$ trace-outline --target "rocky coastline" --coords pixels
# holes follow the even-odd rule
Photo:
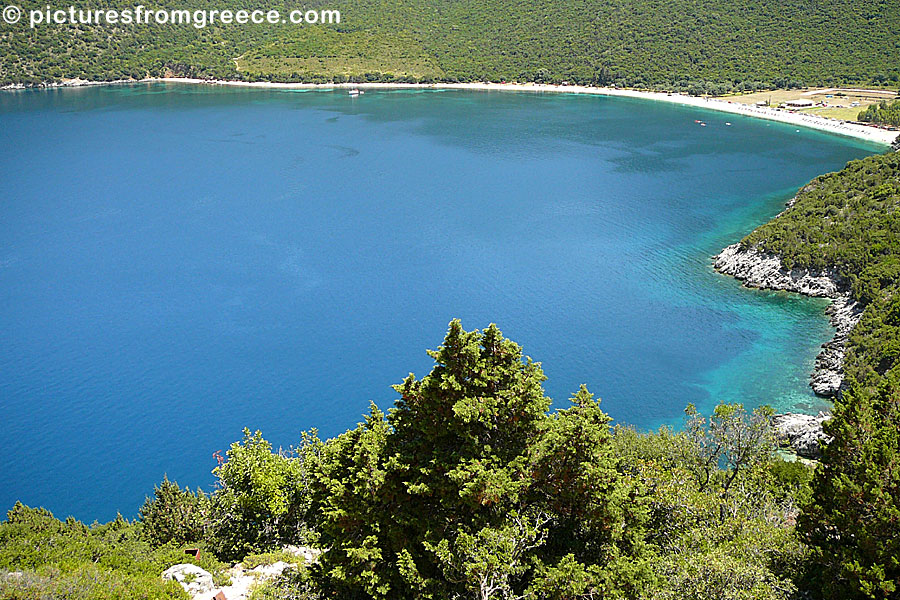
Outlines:
[[[788,448],[799,457],[812,460],[817,460],[821,458],[821,443],[827,443],[831,439],[824,433],[823,423],[831,418],[831,414],[826,412],[820,412],[817,416],[792,413],[775,415],[772,419],[772,424],[779,444]]]
[[[825,397],[833,397],[839,393],[843,384],[843,363],[849,333],[861,318],[862,308],[851,297],[847,284],[833,269],[818,271],[803,269],[786,269],[778,256],[760,251],[754,248],[743,248],[740,243],[727,247],[714,258],[714,268],[721,273],[732,276],[751,288],[789,291],[815,297],[832,298],[832,303],[825,311],[836,331],[832,340],[824,344],[816,359],[814,371],[811,375],[810,385],[816,394]]]

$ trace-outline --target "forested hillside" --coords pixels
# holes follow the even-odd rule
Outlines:
[[[900,460],[900,258],[900,151],[850,162],[842,171],[818,177],[799,193],[793,206],[743,240],[741,244],[777,254],[786,267],[834,268],[855,299],[865,306],[862,317],[850,333],[844,365],[848,390],[835,400],[834,416],[824,429],[835,438],[826,448],[814,481],[812,499],[800,520],[802,536],[812,547],[812,562],[822,567],[811,575],[834,598],[853,598],[862,591],[869,598],[896,598],[900,590]]]
[[[835,267],[856,299],[866,306],[861,320],[851,333],[845,367],[848,378],[873,390],[887,373],[900,370],[900,248],[900,151],[850,162],[841,172],[820,176],[802,190],[793,206],[777,218],[756,230],[743,240],[744,246],[753,246],[778,255],[786,267],[804,267],[818,270]]]
[[[0,25],[0,84],[41,82],[77,77],[99,81],[169,74],[285,81],[373,80],[380,81],[526,81],[624,85],[722,93],[735,89],[841,84],[896,85],[900,76],[900,0],[813,2],[809,0],[764,1],[760,0],[583,0],[578,2],[505,0],[403,0],[318,0],[303,6],[336,9],[343,15],[340,25],[218,25],[199,30],[189,25],[95,26],[54,25],[28,29],[27,10],[45,4],[30,0],[21,4],[27,15],[17,26]],[[162,0],[154,8],[211,8],[208,2]],[[268,6],[252,0],[240,7],[288,10],[298,6],[278,0]],[[134,5],[120,0],[108,6],[126,8]]]

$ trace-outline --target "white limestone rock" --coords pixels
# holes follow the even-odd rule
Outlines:
[[[164,581],[169,580],[175,580],[185,589],[192,598],[211,592],[214,588],[214,584],[212,575],[200,567],[192,564],[179,564],[171,567],[162,573],[162,578]]]
[[[775,415],[772,422],[779,443],[789,446],[799,456],[811,459],[818,459],[821,455],[820,443],[830,441],[829,437],[824,434],[822,424],[831,418],[830,413],[820,412],[817,416],[790,413]]]
[[[847,286],[834,270],[817,271],[805,269],[785,269],[777,256],[759,251],[753,248],[741,248],[739,243],[725,248],[714,260],[714,268],[721,273],[735,277],[749,287],[794,292],[810,296],[832,298],[833,302],[826,311],[835,330],[834,339],[824,344],[816,359],[814,371],[811,376],[810,386],[816,394],[828,397],[836,395],[842,389],[844,356],[850,331],[858,322],[862,314],[862,308],[844,291]]]
[[[288,545],[283,548],[284,551],[295,555],[296,556],[303,558],[306,563],[313,563],[318,561],[318,558],[322,551],[316,548]]]
[[[840,293],[838,285],[839,277],[833,270],[819,271],[804,269],[785,269],[777,256],[759,251],[753,248],[742,249],[739,243],[725,248],[715,259],[714,267],[720,272],[735,277],[749,287],[795,292],[816,297],[837,297]]]

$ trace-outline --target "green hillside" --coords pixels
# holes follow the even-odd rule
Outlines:
[[[821,176],[804,188],[791,208],[772,221],[760,227],[743,240],[744,245],[757,247],[780,256],[786,266],[819,269],[834,266],[850,286],[854,297],[866,306],[861,320],[851,334],[845,366],[848,377],[873,389],[885,374],[893,371],[900,377],[900,274],[900,151],[850,162],[842,171]]]
[[[533,81],[614,84],[638,87],[657,87],[722,93],[734,89],[840,84],[897,85],[900,71],[900,0],[812,2],[808,0],[763,1],[757,0],[579,0],[574,2],[505,0],[337,0],[307,4],[341,11],[340,25],[218,25],[199,30],[189,25],[74,26],[62,25],[27,27],[27,10],[45,5],[29,0],[22,4],[26,17],[16,26],[0,25],[0,83],[35,83],[74,77],[103,80],[171,74],[210,77],[298,81],[363,80],[382,81]],[[162,0],[155,8],[214,8],[207,2]],[[277,1],[265,6],[256,0],[242,4],[242,8],[278,9],[284,13],[298,6]],[[119,1],[108,6],[126,8],[134,5]]]

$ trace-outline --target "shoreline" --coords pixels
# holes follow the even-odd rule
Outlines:
[[[673,93],[568,85],[502,83],[446,83],[424,84],[398,83],[332,83],[328,84],[257,82],[170,77],[102,82],[73,80],[41,86],[46,89],[108,85],[125,85],[163,83],[241,87],[275,90],[339,90],[343,89],[378,90],[416,90],[441,89],[483,91],[585,94],[661,101],[699,108],[765,119],[888,146],[900,139],[898,132],[778,109],[743,104],[719,99],[689,96]],[[832,339],[821,346],[809,384],[817,395],[829,398],[839,394],[843,384],[843,363],[848,334],[860,319],[862,311],[847,290],[848,286],[833,272],[812,272],[801,269],[785,270],[777,256],[759,252],[754,249],[742,249],[738,242],[725,248],[713,258],[715,270],[740,280],[746,287],[799,293],[809,296],[830,298],[832,302],[825,311],[831,325],[836,330]],[[19,85],[0,89],[33,89]]]
[[[824,311],[835,331],[832,339],[822,345],[811,374],[809,385],[818,396],[832,398],[839,395],[843,388],[844,378],[843,366],[849,334],[861,318],[863,310],[852,297],[845,282],[833,270],[815,271],[797,268],[789,270],[784,268],[779,257],[773,254],[760,252],[754,248],[742,248],[740,241],[727,247],[714,257],[714,267],[719,273],[733,277],[749,288],[797,293],[812,297],[830,298],[832,302]]]
[[[280,90],[300,89],[319,90],[352,89],[422,90],[429,89],[444,89],[478,91],[510,91],[517,92],[581,94],[631,98],[660,101],[772,121],[857,139],[889,147],[900,137],[900,132],[836,120],[823,117],[767,107],[760,107],[722,99],[691,96],[674,93],[642,91],[627,89],[570,85],[503,83],[445,83],[423,84],[401,83],[332,83],[326,84],[296,83],[252,82],[229,80],[211,80],[192,78],[164,77],[100,82],[81,80],[71,80],[32,88],[14,84],[0,89],[9,90],[64,88],[105,85],[149,83],[167,83],[215,85]]]

